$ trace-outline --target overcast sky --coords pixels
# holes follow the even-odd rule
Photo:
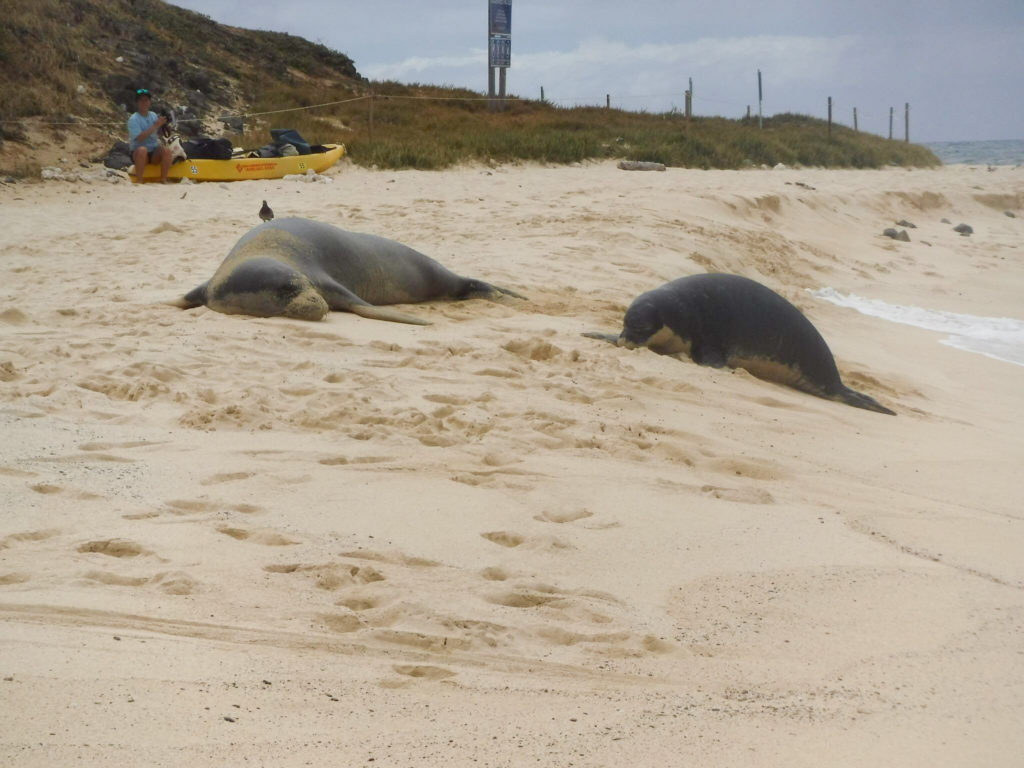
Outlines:
[[[508,93],[537,98],[543,85],[547,99],[563,104],[604,104],[607,93],[616,107],[662,111],[683,106],[688,77],[694,78],[694,114],[736,117],[757,106],[757,68],[764,74],[764,113],[797,112],[825,117],[827,97],[833,97],[834,120],[851,125],[853,106],[857,106],[860,129],[888,135],[889,106],[896,107],[895,134],[902,138],[904,102],[911,104],[911,139],[915,141],[1024,139],[1024,0],[713,0],[633,0],[629,3],[600,0],[512,0],[512,60],[508,75]],[[217,21],[236,26],[290,32],[349,54],[361,74],[372,79],[460,86],[487,91],[487,0],[434,0],[427,2],[320,0],[175,0],[174,4],[205,13]]]

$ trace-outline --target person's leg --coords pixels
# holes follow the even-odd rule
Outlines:
[[[137,181],[141,183],[143,179],[144,170],[149,160],[148,150],[143,146],[139,146],[132,154]]]
[[[154,153],[154,158],[159,160],[161,168],[161,182],[166,184],[171,162],[171,151],[165,146],[159,146]]]

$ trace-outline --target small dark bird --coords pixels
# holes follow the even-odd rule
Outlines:
[[[267,204],[266,200],[263,200],[263,205],[259,212],[259,217],[264,221],[269,221],[274,218],[274,214],[271,208]]]

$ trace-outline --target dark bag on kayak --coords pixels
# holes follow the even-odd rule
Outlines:
[[[310,145],[295,129],[271,129],[270,133],[274,142],[280,145],[284,143],[292,144],[300,155],[310,154]]]
[[[230,159],[232,155],[232,145],[230,139],[214,139],[206,137],[199,137],[194,140],[182,142],[182,146],[189,159]]]

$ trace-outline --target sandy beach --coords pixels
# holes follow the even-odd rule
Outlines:
[[[7,766],[103,765],[588,766],[1021,766],[1024,743],[1024,367],[938,343],[945,335],[864,315],[811,296],[819,288],[933,310],[1024,320],[1024,168],[628,172],[597,162],[580,167],[468,167],[439,173],[332,168],[329,184],[277,181],[167,186],[60,182],[0,186],[0,764]],[[405,242],[460,273],[511,288],[530,298],[402,306],[434,324],[421,328],[333,313],[319,323],[180,310],[165,304],[207,279],[240,236],[254,226],[264,198],[280,217],[298,215]],[[707,271],[735,272],[761,281],[800,307],[828,341],[846,383],[898,412],[896,418],[855,409],[751,377],[580,337],[583,331],[617,332],[630,301],[671,278]],[[916,223],[909,244],[880,236],[900,218]],[[939,219],[970,223],[975,234],[962,238]]]

